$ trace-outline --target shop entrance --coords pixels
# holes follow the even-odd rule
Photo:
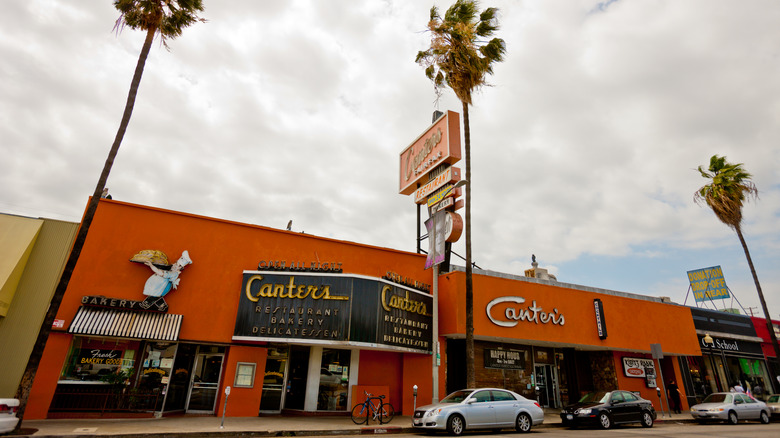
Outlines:
[[[557,388],[554,365],[541,365],[537,364],[535,367],[535,382],[538,389],[539,404],[543,407],[549,407],[553,408],[557,407]]]
[[[286,385],[284,405],[284,409],[303,410],[305,406],[308,368],[310,352],[310,347],[291,345],[289,355],[290,365]]]
[[[195,357],[186,411],[188,413],[214,413],[221,374],[224,355],[223,353],[203,352],[199,352]]]
[[[285,344],[284,346],[270,346],[268,349],[268,355],[266,361],[260,405],[260,413],[280,413],[285,394],[285,383],[287,375],[288,354],[289,350]]]

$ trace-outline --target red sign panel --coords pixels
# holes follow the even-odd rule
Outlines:
[[[414,192],[419,182],[434,168],[440,164],[445,163],[452,164],[458,162],[461,158],[461,151],[459,114],[448,110],[445,115],[441,117],[400,154],[400,165],[399,194],[409,195]]]

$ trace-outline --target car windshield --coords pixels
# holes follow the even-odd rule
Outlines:
[[[770,396],[767,401],[769,403],[777,403],[780,399],[780,395],[772,395],[774,396]]]
[[[460,390],[454,392],[450,394],[440,401],[440,403],[460,403],[474,391],[468,390]]]
[[[604,403],[608,401],[610,393],[606,392],[591,392],[584,395],[579,401],[581,403],[590,403],[595,402]]]
[[[731,403],[731,398],[732,398],[730,394],[714,393],[716,394],[711,394],[704,399],[702,403]]]

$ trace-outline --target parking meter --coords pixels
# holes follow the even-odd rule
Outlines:
[[[413,394],[414,400],[413,407],[413,411],[416,410],[416,401],[417,397],[418,387],[419,386],[415,385],[413,387]]]

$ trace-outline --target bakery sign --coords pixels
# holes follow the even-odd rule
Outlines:
[[[654,374],[655,367],[654,362],[652,359],[629,357],[622,357],[624,373],[626,377],[630,377],[645,378],[646,374],[646,369],[652,369]]]
[[[422,353],[430,353],[432,349],[432,296],[409,287],[382,279],[352,274],[263,271],[244,271],[233,340],[255,342],[284,342],[304,344],[320,344],[324,342],[352,346],[382,347],[393,350]]]

